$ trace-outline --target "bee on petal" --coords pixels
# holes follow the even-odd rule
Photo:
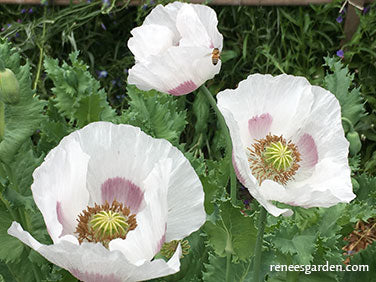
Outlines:
[[[220,58],[220,52],[218,48],[214,48],[212,52],[212,61],[213,65],[217,65],[218,61]]]

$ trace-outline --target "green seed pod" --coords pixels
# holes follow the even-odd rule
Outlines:
[[[348,140],[350,144],[349,148],[350,152],[351,155],[355,155],[360,151],[362,146],[361,141],[359,135],[356,131],[352,131],[352,132],[347,133],[346,137]]]
[[[1,71],[0,72],[0,100],[5,103],[10,104],[15,104],[19,102],[20,98],[20,93],[19,84],[17,79],[13,72],[9,69],[6,68]]]

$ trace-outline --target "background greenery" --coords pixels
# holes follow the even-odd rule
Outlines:
[[[126,45],[132,28],[141,25],[144,18],[156,4],[170,1],[147,2],[139,7],[114,6],[109,2],[93,2],[64,7],[55,6],[51,2],[41,6],[0,5],[0,56],[19,79],[23,95],[19,104],[6,106],[7,131],[0,145],[0,281],[76,281],[67,272],[52,265],[15,239],[7,235],[6,231],[12,220],[17,220],[41,242],[50,243],[42,218],[33,201],[29,187],[32,182],[31,173],[42,161],[44,156],[66,135],[76,129],[96,120],[106,120],[118,123],[129,123],[140,127],[147,133],[159,138],[166,138],[185,153],[198,173],[205,189],[205,207],[210,219],[203,228],[189,237],[191,251],[182,261],[182,270],[179,274],[158,281],[223,281],[226,267],[226,250],[231,249],[231,275],[235,281],[249,281],[252,274],[252,257],[255,240],[258,206],[239,183],[238,207],[234,207],[227,201],[228,171],[224,158],[225,142],[216,118],[201,92],[177,98],[152,91],[146,93],[126,84],[127,71],[134,63],[133,57]],[[351,42],[341,47],[340,42],[343,37],[343,23],[336,22],[341,2],[335,1],[331,4],[300,7],[214,7],[218,15],[219,29],[224,37],[223,65],[220,74],[207,84],[213,93],[234,87],[251,73],[291,74],[304,76],[314,84],[323,86],[333,92],[341,103],[343,116],[351,121],[361,140],[361,151],[350,156],[355,191],[359,197],[349,205],[340,205],[327,209],[296,209],[292,218],[276,218],[268,216],[263,257],[263,272],[265,281],[354,281],[354,273],[313,272],[310,276],[299,272],[269,272],[270,264],[342,264],[347,257],[343,248],[350,245],[345,239],[354,233],[355,224],[360,220],[370,223],[367,247],[351,256],[351,263],[370,264],[369,273],[355,273],[358,280],[371,281],[376,274],[375,265],[376,246],[373,242],[376,193],[376,95],[376,4],[372,4],[366,13],[360,13],[361,25]],[[335,54],[341,48],[345,51],[343,59]],[[344,123],[345,131],[351,130]]]

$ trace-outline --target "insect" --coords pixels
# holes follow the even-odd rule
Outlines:
[[[220,59],[220,52],[218,48],[214,48],[212,52],[212,61],[213,65],[216,65],[217,64],[219,59]]]

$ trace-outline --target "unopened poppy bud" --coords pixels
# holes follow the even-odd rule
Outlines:
[[[347,133],[346,137],[348,140],[350,144],[349,149],[351,155],[356,155],[361,149],[361,145],[362,147],[361,141],[359,135],[356,131],[352,131],[348,133]]]
[[[0,100],[5,103],[10,104],[14,104],[19,102],[20,98],[20,93],[19,84],[17,79],[14,73],[9,69],[5,68],[6,69],[0,70]]]

